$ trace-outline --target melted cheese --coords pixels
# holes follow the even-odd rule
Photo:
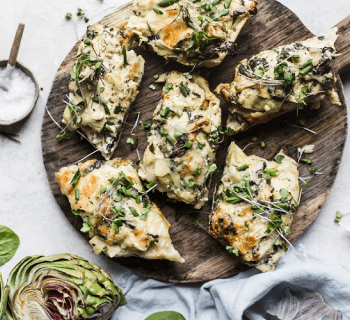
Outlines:
[[[217,21],[209,19],[209,23],[203,27],[198,17],[204,22],[204,18],[209,16],[208,11],[202,12],[200,6],[200,2],[193,3],[188,1],[175,3],[165,8],[157,5],[161,0],[134,0],[133,7],[133,14],[129,17],[128,27],[138,31],[142,36],[142,40],[146,42],[153,51],[167,59],[175,60],[186,65],[192,65],[213,67],[221,63],[228,53],[233,53],[235,49],[235,41],[244,26],[249,22],[250,14],[256,12],[257,1],[250,1],[232,0],[230,4],[226,15],[219,15],[224,9],[225,0],[221,0],[216,4],[217,10]],[[187,49],[192,35],[200,30],[204,31],[213,42],[200,52],[195,52],[199,42],[187,53]],[[184,13],[183,6],[185,4],[195,30],[186,25],[183,19]],[[174,52],[175,45],[182,50],[179,52]],[[160,10],[163,14],[158,14],[154,11]]]
[[[209,168],[215,161],[215,151],[218,144],[219,134],[217,129],[221,124],[221,112],[219,99],[210,92],[208,84],[205,79],[194,74],[191,79],[176,71],[159,76],[159,81],[166,81],[165,87],[172,85],[168,93],[163,90],[162,97],[154,112],[153,121],[148,140],[148,145],[140,165],[139,174],[142,179],[155,183],[159,192],[166,192],[169,197],[193,205],[197,208],[201,208],[208,199],[207,181],[210,175]],[[181,85],[186,89],[187,97],[180,90]],[[167,109],[169,113],[166,117],[162,116]],[[186,140],[189,147],[185,146]],[[193,179],[194,185],[190,186]]]
[[[220,84],[216,89],[216,93],[221,94],[223,98],[230,103],[227,126],[233,130],[233,134],[243,131],[257,124],[267,122],[277,116],[296,109],[302,96],[302,88],[308,87],[309,92],[304,100],[314,108],[319,108],[321,101],[327,96],[333,104],[341,104],[333,88],[336,81],[334,73],[330,67],[330,63],[335,54],[334,44],[337,38],[336,32],[337,28],[329,30],[323,37],[316,37],[300,42],[296,42],[285,46],[281,46],[274,50],[265,51],[251,58],[241,61],[236,68],[234,81],[230,84]],[[295,84],[288,90],[284,90],[283,82],[276,77],[274,71],[275,67],[283,62],[288,64],[283,69],[295,75]],[[299,78],[300,67],[310,60],[312,59],[313,69]],[[264,73],[262,78],[258,76],[262,69]],[[288,58],[288,56],[300,56],[300,58]],[[292,88],[295,94],[288,94]]]
[[[141,219],[145,201],[149,202],[148,195],[143,195],[140,203],[132,197],[117,193],[121,197],[116,203],[112,192],[116,191],[111,185],[110,178],[120,178],[119,174],[123,172],[134,184],[130,190],[135,193],[142,194],[143,187],[133,164],[130,160],[124,160],[116,158],[105,162],[93,160],[63,168],[56,174],[62,193],[66,195],[74,212],[78,211],[83,220],[91,226],[89,233],[91,244],[96,254],[103,252],[110,257],[122,257],[134,255],[149,259],[167,259],[173,261],[184,262],[173,246],[168,232],[170,225],[156,204],[152,203],[147,219]],[[112,207],[123,207],[125,212],[125,221],[121,225],[117,233],[112,223],[115,218]],[[81,177],[75,187],[70,182],[79,168]],[[140,216],[134,216],[130,208],[134,208]],[[78,201],[75,196],[76,189],[80,189]],[[105,192],[101,193],[101,186],[106,187]]]
[[[99,150],[106,159],[110,158],[117,145],[122,130],[123,124],[128,115],[131,103],[135,100],[144,71],[144,59],[136,54],[133,50],[129,50],[135,34],[129,29],[105,28],[101,25],[97,24],[89,27],[87,33],[79,47],[77,58],[73,72],[80,68],[79,81],[72,79],[69,86],[70,91],[69,100],[75,105],[81,103],[84,107],[77,107],[73,109],[67,106],[64,113],[63,120],[70,130],[80,129],[84,132],[91,143]],[[102,72],[100,76],[96,76],[96,63],[100,63]],[[127,63],[124,63],[123,46],[125,46]],[[78,114],[82,121],[76,121]],[[84,59],[90,59],[89,63]]]
[[[284,156],[281,164],[263,159],[254,155],[248,156],[233,142],[229,148],[229,152],[227,158],[221,185],[218,189],[217,198],[210,221],[210,234],[217,239],[223,244],[237,249],[241,258],[245,261],[253,264],[262,271],[270,271],[274,270],[275,264],[286,251],[285,241],[276,230],[269,233],[267,232],[267,227],[269,223],[271,209],[266,209],[266,213],[260,213],[252,207],[255,203],[271,208],[271,201],[281,199],[280,189],[284,189],[288,190],[289,194],[285,201],[296,206],[299,195],[298,172],[296,162],[281,152],[278,154]],[[249,182],[253,192],[253,203],[245,201],[237,203],[231,203],[226,201],[226,192],[229,187],[232,188],[243,179]],[[282,212],[281,215],[283,222],[282,228],[289,227],[291,223],[293,214],[292,209],[288,213]],[[271,177],[271,180],[267,180],[264,171],[265,168],[278,170],[280,174]],[[240,171],[236,169],[244,165],[250,166],[246,170]],[[276,240],[280,241],[281,245],[275,245]]]

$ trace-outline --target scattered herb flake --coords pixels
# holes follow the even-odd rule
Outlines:
[[[305,158],[300,161],[302,161],[308,164],[312,164],[312,160],[309,158]]]
[[[200,222],[202,219],[200,216],[199,218],[194,221],[194,226],[198,226]]]
[[[215,164],[211,164],[209,167],[208,173],[210,174],[216,171],[217,169],[217,165]]]
[[[334,220],[335,222],[339,223],[341,221],[342,215],[340,211],[336,211],[336,216]]]
[[[129,137],[126,142],[126,143],[131,144],[132,148],[135,149],[136,149],[137,145],[137,138],[135,137]]]

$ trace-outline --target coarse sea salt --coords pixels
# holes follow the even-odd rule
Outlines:
[[[5,121],[13,121],[20,118],[28,112],[28,111],[33,105],[35,97],[36,89],[35,85],[31,78],[26,75],[23,71],[18,68],[8,66],[5,68],[0,68],[0,120]]]

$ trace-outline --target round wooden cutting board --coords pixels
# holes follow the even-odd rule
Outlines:
[[[338,75],[337,89],[342,105],[338,107],[327,102],[318,110],[304,111],[299,114],[299,119],[305,119],[305,126],[317,133],[315,134],[287,125],[297,123],[296,114],[292,113],[282,116],[267,124],[258,126],[247,132],[234,137],[237,144],[242,148],[252,141],[252,137],[257,137],[267,144],[263,150],[259,144],[253,144],[244,151],[248,154],[254,154],[271,160],[282,147],[293,159],[297,158],[297,148],[309,144],[315,144],[315,150],[310,156],[313,160],[313,166],[325,174],[315,177],[309,181],[311,187],[304,190],[301,203],[291,228],[290,241],[296,240],[314,220],[329,194],[337,173],[342,155],[347,132],[347,111],[344,99],[342,84]],[[186,261],[184,264],[165,261],[146,260],[134,257],[116,259],[117,262],[145,276],[169,282],[188,283],[205,281],[232,276],[247,268],[233,255],[228,253],[220,243],[208,235],[208,223],[214,186],[219,183],[230,141],[227,136],[217,151],[218,169],[211,182],[210,200],[202,210],[196,212],[189,206],[182,204],[170,204],[165,201],[166,196],[155,193],[151,195],[160,207],[171,224],[170,233],[174,245]],[[234,79],[234,68],[240,60],[263,51],[298,40],[304,40],[313,36],[293,13],[279,3],[272,0],[261,0],[258,7],[258,14],[251,19],[250,25],[245,27],[238,40],[237,55],[233,57],[229,56],[217,68],[200,70],[202,75],[209,81],[212,91],[220,83],[228,83]],[[88,142],[82,141],[77,133],[73,131],[71,140],[58,143],[55,138],[60,131],[45,112],[42,128],[42,147],[44,161],[53,195],[64,213],[78,231],[81,227],[81,218],[72,215],[68,201],[61,193],[54,174],[60,168],[73,163],[86,156],[94,150]],[[191,70],[172,61],[166,65],[163,58],[135,46],[134,50],[145,58],[145,73],[139,92],[127,122],[133,125],[136,117],[132,112],[141,111],[141,119],[150,120],[161,95],[162,84],[155,84],[157,89],[153,91],[149,89],[149,85],[154,83],[153,76],[172,70],[187,71]],[[49,111],[60,124],[65,106],[63,101],[68,93],[69,72],[73,67],[78,45],[77,43],[63,62],[56,75],[47,104]],[[337,72],[346,70],[350,65],[350,51],[347,39],[350,39],[350,17],[339,24],[339,38],[336,44],[339,53],[343,54],[334,61],[334,67]],[[137,154],[126,141],[130,133],[130,127],[125,124],[123,134],[113,157],[127,158],[137,161]],[[103,19],[101,23],[110,27],[128,18],[131,13],[131,2],[120,7]],[[147,133],[141,126],[138,130],[139,146],[141,157],[146,147]],[[310,176],[307,165],[301,164],[300,173],[301,177]],[[226,124],[227,106],[222,100],[223,124]],[[201,218],[199,226],[194,226],[194,220]],[[92,158],[102,159],[101,155],[97,153]]]

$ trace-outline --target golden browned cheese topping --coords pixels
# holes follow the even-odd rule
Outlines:
[[[157,81],[166,82],[162,94],[162,98],[154,111],[153,122],[148,137],[148,145],[140,165],[139,174],[141,178],[153,184],[161,192],[166,192],[169,197],[193,205],[197,208],[201,208],[207,199],[208,190],[207,183],[210,176],[216,169],[215,160],[215,152],[220,139],[218,129],[221,124],[221,112],[219,99],[210,92],[208,84],[205,79],[197,75],[183,74],[173,71],[168,74],[161,75]]]
[[[134,255],[149,259],[167,259],[172,261],[183,262],[182,258],[172,245],[168,231],[170,225],[158,207],[150,201],[144,190],[133,163],[129,160],[117,159],[107,161],[93,160],[63,168],[56,174],[62,193],[67,196],[73,213],[82,217],[84,224],[81,232],[88,232],[91,239],[90,242],[96,254],[103,252],[110,257],[122,257]]]
[[[290,111],[298,110],[309,104],[311,108],[318,109],[326,96],[333,104],[340,104],[337,94],[334,89],[336,78],[330,66],[332,60],[336,53],[334,45],[337,38],[337,27],[328,31],[324,36],[312,38],[305,41],[297,42],[271,50],[263,52],[239,63],[235,70],[235,78],[231,84],[220,84],[215,91],[230,103],[227,125],[233,135],[260,123],[265,123],[280,115]]]
[[[80,128],[85,134],[90,142],[99,150],[106,159],[110,158],[117,145],[124,122],[128,115],[131,103],[135,100],[144,71],[144,59],[136,54],[133,50],[129,50],[135,35],[132,30],[124,28],[122,24],[114,28],[106,28],[101,25],[97,24],[89,26],[87,32],[78,49],[75,66],[71,72],[72,79],[69,86],[70,92],[63,118],[63,121],[71,131]]]
[[[235,41],[242,29],[249,21],[251,14],[256,13],[257,1],[244,0],[202,0],[198,1],[186,0],[134,0],[133,7],[133,13],[130,18],[127,26],[140,33],[141,40],[147,43],[149,48],[167,59],[175,60],[183,64],[212,67],[220,64],[227,54],[233,54],[235,50]]]
[[[275,264],[286,251],[286,237],[289,232],[293,214],[297,209],[299,198],[299,187],[298,180],[299,176],[296,162],[281,151],[276,157],[274,161],[269,161],[253,155],[248,157],[234,142],[230,146],[222,181],[216,195],[216,200],[210,222],[210,234],[227,247],[228,251],[235,253],[245,261],[263,271],[271,271],[275,269]]]

